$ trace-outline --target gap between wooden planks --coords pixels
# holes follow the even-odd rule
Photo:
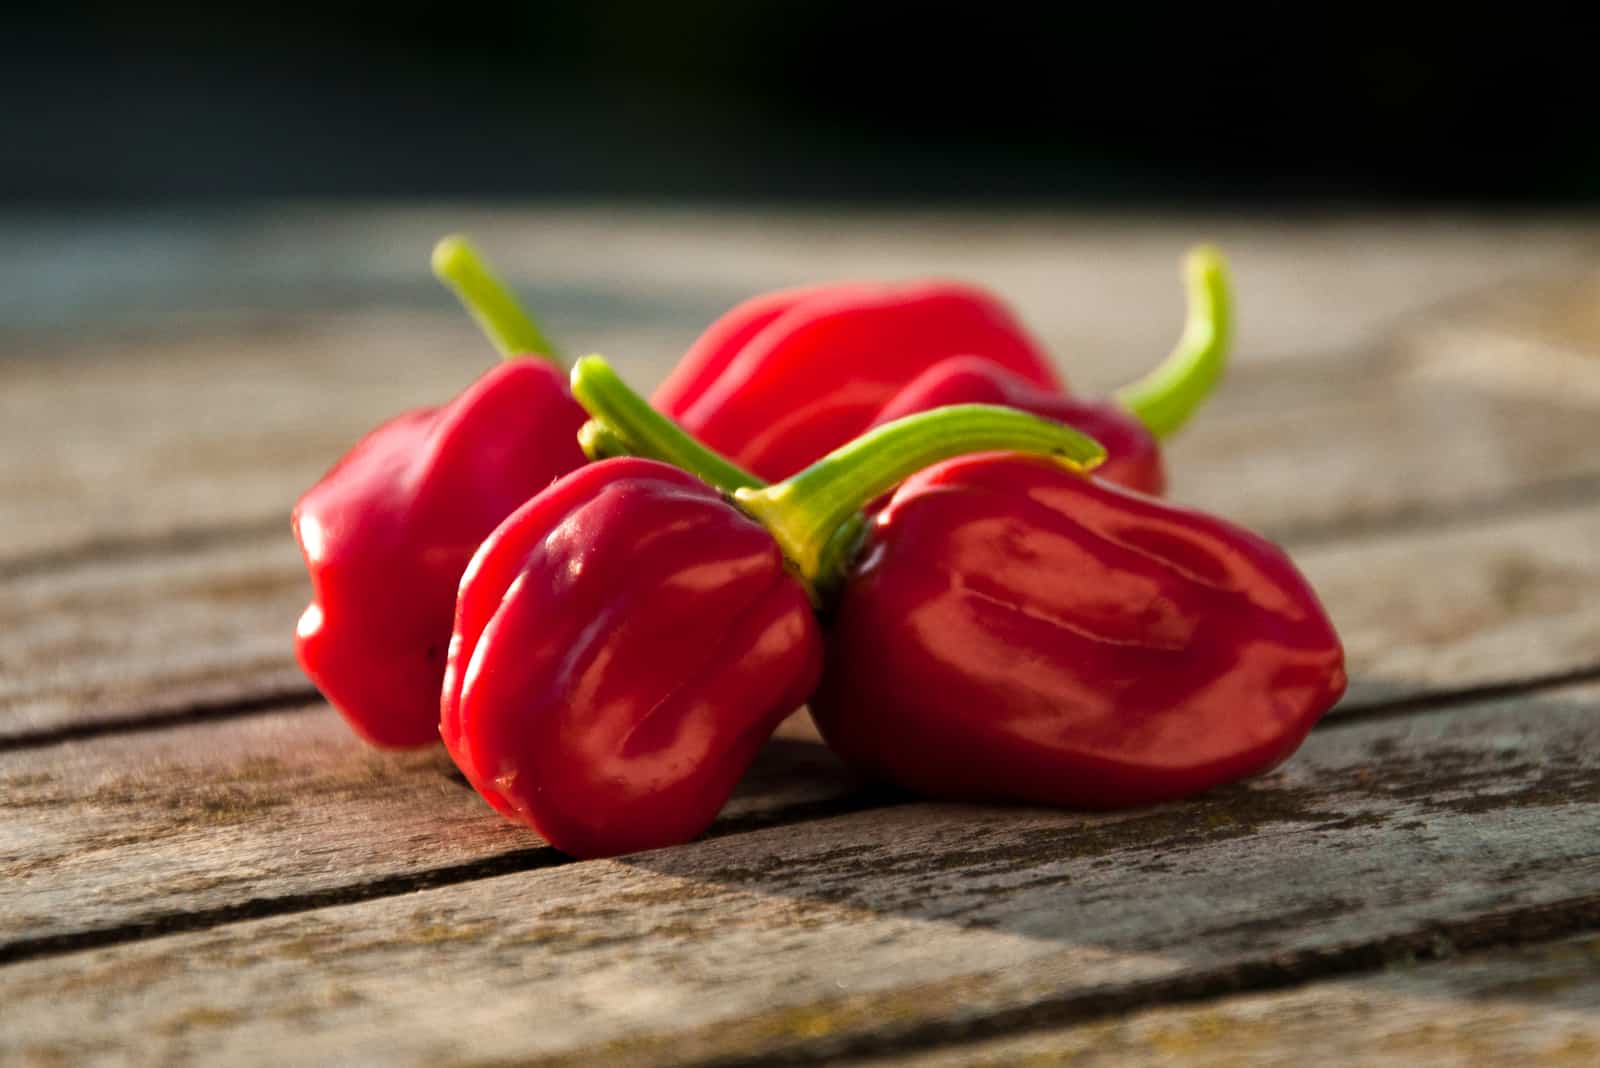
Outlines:
[[[616,1063],[787,1056],[801,1060],[890,1047],[898,1040],[985,1032],[986,1022],[1073,1022],[1098,1004],[1120,1007],[1280,985],[1379,966],[1450,938],[1468,947],[1573,933],[1600,921],[1600,685],[1318,731],[1295,760],[1270,776],[1180,804],[1111,815],[914,803],[733,835],[614,861],[576,863],[0,968],[0,999],[14,1023],[0,1040],[14,1054],[54,1051],[75,1061],[136,1047],[163,1061],[237,1059],[254,1051],[311,1060],[354,1048],[386,1062],[558,1055]]]
[[[570,861],[529,831],[498,816],[471,790],[439,747],[407,753],[378,752],[356,739],[326,704],[249,719],[130,734],[0,756],[0,962],[371,897]],[[710,832],[720,834],[894,802],[896,796],[863,785],[813,740],[779,739],[765,748]]]
[[[1376,973],[1325,981],[1294,990],[1211,1000],[1199,1005],[1168,1005],[1072,1026],[1019,1025],[1010,1037],[936,1045],[914,1052],[906,1042],[886,1047],[882,1056],[838,1063],[883,1068],[943,1068],[947,1066],[1070,1065],[1074,1068],[1135,1068],[1184,1064],[1249,1067],[1304,1063],[1313,1050],[1317,1064],[1359,1064],[1371,1068],[1412,1068],[1416,1065],[1501,1065],[1526,1062],[1556,1068],[1589,1068],[1600,1060],[1600,938],[1593,935],[1550,943],[1474,953],[1444,961],[1394,966]]]

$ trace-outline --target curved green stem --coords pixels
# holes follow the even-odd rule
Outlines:
[[[740,489],[733,494],[737,503],[766,526],[802,577],[815,586],[827,588],[836,578],[827,571],[849,553],[833,539],[862,507],[912,474],[944,459],[978,452],[1013,451],[1053,457],[1078,470],[1088,470],[1105,459],[1105,451],[1097,442],[1069,426],[1012,409],[994,405],[955,405],[915,414],[882,426],[841,447],[784,482],[761,489]]]
[[[1116,400],[1133,413],[1159,439],[1176,432],[1196,411],[1218,382],[1224,370],[1232,331],[1232,313],[1226,262],[1217,248],[1205,244],[1189,251],[1184,266],[1188,308],[1183,332],[1173,352],[1149,374],[1115,392]]]
[[[674,422],[652,408],[643,398],[628,387],[600,356],[590,355],[578,360],[570,373],[572,394],[594,419],[580,434],[580,442],[592,459],[591,447],[604,455],[629,454],[654,459],[682,468],[725,493],[763,485],[761,481],[695,440]]]
[[[433,251],[431,261],[434,275],[453,292],[502,356],[507,359],[534,354],[560,366],[556,350],[534,321],[522,308],[515,297],[466,238],[458,234],[440,239]]]

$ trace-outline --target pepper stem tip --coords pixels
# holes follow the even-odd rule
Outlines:
[[[1115,392],[1116,399],[1160,439],[1178,431],[1200,407],[1218,383],[1224,371],[1231,342],[1233,313],[1228,267],[1222,252],[1215,245],[1203,244],[1190,249],[1184,259],[1183,270],[1188,306],[1183,331],[1172,353],[1147,375]]]
[[[534,354],[559,365],[554,347],[508,287],[502,282],[485,259],[464,235],[454,234],[440,239],[434,246],[431,256],[432,271],[439,281],[452,291],[502,357],[507,359]]]

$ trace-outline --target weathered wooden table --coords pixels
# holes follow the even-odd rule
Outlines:
[[[266,211],[234,216],[5,223],[0,306],[0,1062],[803,1064],[835,1058],[902,1064],[1039,1063],[1600,1063],[1600,225],[1547,221],[1106,219],[574,211]],[[431,239],[456,227],[476,232],[572,351],[605,351],[640,386],[650,386],[708,317],[758,288],[843,275],[955,274],[994,284],[1012,299],[1085,391],[1116,385],[1164,353],[1181,315],[1176,260],[1191,240],[1215,238],[1233,257],[1243,321],[1232,378],[1174,452],[1175,495],[1258,526],[1287,545],[1323,595],[1346,639],[1354,684],[1295,759],[1265,778],[1184,803],[1113,815],[921,803],[854,781],[792,720],[703,841],[613,861],[575,863],[490,813],[438,752],[379,754],[356,741],[296,672],[288,640],[307,588],[285,523],[289,504],[365,427],[394,410],[447,397],[490,362],[486,348],[425,270]]]

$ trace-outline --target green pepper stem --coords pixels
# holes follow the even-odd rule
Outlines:
[[[1077,470],[1088,470],[1105,459],[1105,451],[1097,442],[1069,426],[1006,407],[974,404],[950,406],[919,413],[888,423],[846,444],[784,482],[761,489],[739,489],[733,495],[738,504],[766,526],[801,576],[815,587],[827,590],[837,577],[828,571],[841,565],[848,552],[834,537],[861,508],[911,475],[942,460],[977,452],[1006,451],[1050,456]]]
[[[864,512],[858,511],[843,523],[825,543],[818,560],[818,575],[811,583],[814,601],[820,605],[832,602],[848,574],[848,570],[864,539],[869,518]]]
[[[434,275],[453,292],[503,358],[508,359],[533,354],[560,366],[556,350],[531,317],[526,313],[512,293],[468,240],[461,235],[451,235],[440,240],[434,247],[431,262]]]
[[[1218,249],[1204,244],[1189,251],[1184,266],[1187,297],[1187,313],[1183,331],[1173,352],[1150,373],[1116,391],[1115,399],[1137,417],[1157,438],[1165,438],[1183,426],[1212,391],[1224,371],[1232,330],[1232,311],[1226,261]]]
[[[580,447],[590,461],[596,462],[606,459],[633,455],[626,443],[612,430],[601,422],[592,419],[579,427],[578,440]]]
[[[651,408],[645,399],[630,389],[601,357],[592,355],[578,359],[571,372],[571,393],[593,418],[580,433],[580,442],[591,457],[629,454],[657,460],[682,468],[725,493],[763,485],[761,481],[695,440],[673,421]]]

